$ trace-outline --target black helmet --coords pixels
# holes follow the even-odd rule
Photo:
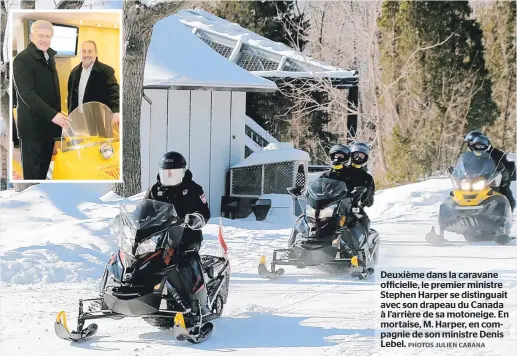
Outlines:
[[[369,157],[370,150],[369,146],[364,143],[360,142],[356,142],[352,145],[351,150],[351,155],[352,165],[356,168],[360,168],[364,166],[367,162]]]
[[[177,152],[172,151],[164,154],[158,166],[159,170],[159,179],[162,184],[168,186],[174,186],[180,184],[183,180],[185,174],[186,168],[186,161],[183,155]]]
[[[486,136],[482,135],[475,138],[472,142],[470,146],[470,149],[476,153],[477,152],[484,152],[488,151],[491,147],[490,141],[489,140]]]
[[[337,144],[332,147],[329,152],[329,155],[331,159],[332,163],[332,168],[338,170],[343,168],[343,166],[349,164],[350,160],[350,156],[351,152],[349,148],[345,145],[341,144]],[[335,156],[338,154],[344,155],[343,156],[337,157]]]
[[[467,144],[468,148],[470,148],[473,141],[476,138],[485,135],[481,132],[476,130],[477,131],[472,131],[465,135],[464,140]]]
[[[186,168],[186,161],[183,155],[178,152],[170,151],[172,152],[168,152],[163,155],[159,164],[159,169],[173,169]]]

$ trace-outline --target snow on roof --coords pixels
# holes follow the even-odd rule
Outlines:
[[[274,91],[278,89],[275,83],[266,79],[255,76],[231,62],[226,60],[208,47],[185,26],[180,23],[177,16],[172,15],[157,22],[154,26],[151,42],[148,51],[144,76],[144,86],[149,87],[158,87],[187,89],[204,88],[239,91]]]
[[[305,56],[282,43],[272,41],[246,29],[237,24],[218,17],[204,10],[197,8],[193,10],[181,10],[177,14],[183,24],[193,29],[194,33],[212,48],[223,56],[256,75],[261,77],[294,78],[321,77],[346,80],[352,84],[358,79],[358,72],[354,70],[346,70],[342,68],[332,66]]]
[[[274,163],[298,161],[306,161],[308,162],[310,158],[308,153],[304,151],[292,148],[282,148],[281,144],[271,143],[260,151],[254,152],[244,160],[231,168],[247,167],[249,166],[269,164]]]

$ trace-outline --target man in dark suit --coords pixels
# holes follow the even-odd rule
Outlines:
[[[113,124],[118,124],[120,119],[119,94],[119,86],[116,79],[114,68],[100,62],[97,57],[98,53],[96,43],[90,40],[82,43],[81,48],[81,56],[82,62],[73,69],[69,77],[68,86],[68,102],[69,114],[79,106],[85,103],[92,102],[101,102],[111,109],[114,114],[112,120]],[[104,135],[102,124],[97,126],[98,135]],[[88,119],[86,123],[91,123]]]
[[[66,116],[61,113],[61,101],[58,76],[54,57],[56,53],[50,46],[53,35],[53,26],[49,21],[38,20],[33,23],[31,27],[30,41],[27,48],[17,54],[13,62],[13,79],[17,97],[18,131],[20,142],[22,166],[24,180],[45,180],[48,172],[54,148],[55,140],[61,136],[62,128],[66,128],[68,124]]]

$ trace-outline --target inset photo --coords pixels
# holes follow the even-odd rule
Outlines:
[[[122,10],[87,11],[83,10],[53,10],[49,11],[31,10],[13,10],[10,14],[11,69],[12,129],[11,181],[32,181],[105,182],[122,182],[122,148],[121,143],[122,97],[122,40],[121,36]]]

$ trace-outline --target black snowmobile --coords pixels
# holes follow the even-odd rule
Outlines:
[[[298,218],[288,241],[288,248],[274,251],[270,272],[266,266],[266,257],[262,255],[258,270],[260,275],[264,278],[275,278],[285,273],[282,268],[276,270],[276,265],[293,265],[299,268],[321,265],[335,265],[354,268],[357,272],[352,272],[350,275],[364,279],[374,273],[373,266],[377,263],[380,239],[379,234],[371,228],[369,234],[359,221],[361,217],[360,197],[366,191],[366,187],[359,187],[349,192],[344,182],[326,178],[319,178],[310,184],[307,190],[305,213]],[[292,188],[287,190],[296,198],[296,203],[300,204],[297,195]]]
[[[503,176],[508,174],[502,165],[498,168],[488,153],[465,152],[461,157],[454,168],[450,168],[451,178],[454,188],[446,199],[440,206],[438,221],[439,225],[439,234],[437,234],[434,227],[425,237],[428,242],[437,246],[443,245],[445,241],[444,232],[447,231],[463,235],[468,242],[487,241],[494,241],[500,244],[505,244],[514,239],[509,236],[512,225],[512,215],[510,203],[506,197],[498,192]]]
[[[78,341],[94,335],[98,328],[95,323],[85,327],[85,320],[105,318],[141,317],[151,325],[164,329],[171,329],[178,340],[187,340],[192,343],[200,343],[210,336],[213,330],[213,325],[210,321],[220,317],[228,298],[230,276],[228,260],[224,257],[201,255],[199,260],[190,252],[199,250],[200,244],[196,243],[182,247],[182,253],[177,250],[181,240],[185,224],[182,218],[178,217],[173,205],[153,200],[144,199],[132,212],[126,207],[121,207],[121,212],[115,219],[112,229],[113,234],[117,236],[119,251],[110,257],[100,284],[100,295],[96,298],[79,300],[78,330],[70,332],[67,325],[65,312],[61,311],[56,318],[55,331],[60,338],[74,341]],[[89,302],[88,309],[83,303]]]

